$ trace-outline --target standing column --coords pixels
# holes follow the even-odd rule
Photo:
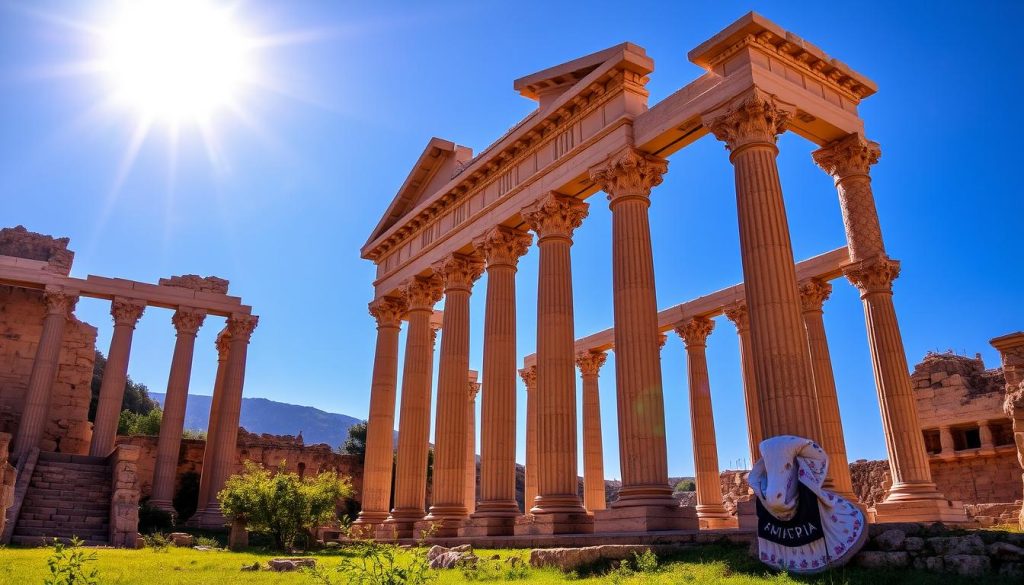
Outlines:
[[[372,301],[368,307],[377,324],[377,339],[371,383],[369,413],[363,476],[361,510],[354,524],[359,526],[379,524],[387,518],[390,508],[391,488],[394,445],[394,429],[399,341],[401,318],[407,307],[405,299],[391,296],[384,296]]]
[[[119,297],[115,297],[110,310],[114,321],[114,328],[106,365],[100,389],[89,455],[105,457],[113,451],[124,397],[132,338],[135,327],[146,306],[144,301]]]
[[[947,425],[942,425],[940,428],[940,444],[941,448],[940,455],[945,458],[951,458],[955,456],[955,443],[951,432],[951,428]]]
[[[487,389],[482,395],[481,430],[480,501],[472,520],[462,533],[466,536],[501,536],[513,534],[514,519],[519,513],[516,497],[516,302],[515,279],[519,258],[528,251],[533,238],[528,233],[499,226],[473,241],[474,245],[487,261],[487,284],[483,350],[483,387]]]
[[[845,445],[842,422],[830,354],[823,318],[823,304],[830,295],[832,288],[828,282],[818,279],[810,279],[800,285],[802,311],[807,333],[808,345],[821,428],[821,444],[829,458],[828,471],[825,486],[853,502],[859,501],[853,489]]]
[[[64,332],[68,321],[71,317],[78,299],[77,291],[48,288],[43,295],[46,306],[46,313],[43,319],[42,330],[37,347],[26,392],[24,409],[20,419],[11,457],[16,461],[22,461],[22,457],[38,447],[47,425],[53,384],[57,373]]]
[[[434,337],[435,333],[432,324],[433,307],[440,300],[442,292],[441,278],[435,275],[428,277],[415,277],[402,286],[402,294],[408,304],[407,320],[408,324],[402,379],[398,444],[395,476],[394,507],[382,527],[377,532],[377,538],[409,538],[413,536],[414,522],[422,519],[425,513],[425,505],[429,444]]]
[[[786,434],[821,440],[805,331],[801,314],[792,246],[776,161],[777,154],[776,135],[783,131],[791,113],[782,109],[773,97],[755,89],[726,106],[724,110],[705,115],[704,123],[730,150],[730,160],[734,164],[741,254],[743,267],[745,296],[750,318],[752,359],[760,401],[762,430],[766,438]]]
[[[759,398],[753,366],[748,313],[745,302],[738,302],[725,309],[725,315],[736,327],[739,339],[741,368],[747,425],[748,429],[748,443],[751,456],[750,465],[761,458],[759,447],[760,443],[763,439],[763,434],[761,429]]]
[[[706,358],[706,341],[715,326],[713,321],[703,317],[693,317],[675,329],[686,345],[691,426],[693,439],[697,503],[696,509],[701,528],[721,528],[730,523],[731,517],[723,505],[715,429]]]
[[[467,404],[466,463],[465,470],[466,476],[464,490],[465,496],[464,500],[467,512],[471,514],[475,512],[476,508],[477,477],[476,446],[476,398],[481,385],[477,380],[478,373],[470,369],[467,390]]]
[[[196,336],[206,317],[206,311],[187,307],[179,307],[171,318],[177,334],[169,376],[158,440],[150,504],[154,507],[170,512],[174,511],[172,503],[188,394]]]
[[[530,514],[538,493],[537,468],[538,464],[537,441],[537,417],[538,411],[536,385],[536,365],[518,371],[523,380],[527,394],[525,465],[524,476],[524,514]]]
[[[206,504],[200,503],[201,510],[197,512],[199,525],[203,527],[222,527],[225,523],[217,497],[227,480],[233,473],[237,460],[236,452],[238,428],[247,356],[247,348],[251,335],[258,323],[258,317],[254,315],[235,313],[228,319],[227,326],[229,333],[230,345],[223,383],[223,396],[220,402],[215,437],[208,436],[208,443],[212,441],[215,446],[214,455],[210,468],[204,468],[203,475],[210,474]]]
[[[218,365],[216,370],[214,387],[206,434],[200,483],[197,511],[202,508],[209,499],[211,474],[204,471],[212,468],[215,457],[215,445],[213,439],[217,433],[218,423],[224,392],[223,388],[230,346],[230,333],[226,325],[217,335],[215,345],[218,355]],[[198,514],[188,521],[188,525],[198,525]]]
[[[578,353],[575,360],[582,378],[583,407],[582,414],[583,423],[584,495],[584,506],[588,512],[606,509],[606,502],[599,387],[599,371],[608,358],[606,352],[590,350]]]
[[[995,447],[992,431],[988,420],[981,420],[977,422],[979,429],[979,435],[981,446],[980,448],[982,452],[986,452],[991,453]]]
[[[532,524],[517,525],[517,533],[575,533],[592,529],[591,519],[586,513],[577,494],[577,441],[573,298],[570,251],[573,233],[587,215],[589,206],[577,198],[552,192],[521,211],[522,216],[538,236],[539,260],[537,322],[537,449],[538,495],[531,511],[535,518]]]
[[[918,420],[916,404],[904,348],[892,298],[892,283],[899,273],[899,263],[889,258],[885,252],[868,172],[881,155],[877,143],[868,141],[858,134],[852,134],[812,153],[815,162],[834,178],[839,195],[851,262],[844,270],[845,275],[860,291],[864,309],[872,362],[889,457],[892,485],[884,502],[876,505],[877,521],[967,521],[962,507],[949,503],[932,482],[926,449]]]
[[[453,254],[433,266],[434,270],[444,281],[445,305],[443,319],[438,378],[438,393],[435,426],[435,451],[433,480],[432,505],[422,524],[417,524],[416,529],[420,531],[433,527],[437,537],[457,536],[457,530],[467,515],[465,500],[466,393],[467,373],[469,369],[469,303],[472,285],[483,273],[483,261],[473,256]]]
[[[1004,413],[1011,418],[1018,463],[1024,469],[1024,332],[1020,331],[991,339],[990,344],[1000,352],[1002,368],[1006,384],[1005,389],[1005,399],[1003,405]],[[1018,518],[1020,528],[1024,531],[1024,509],[1023,507]]]
[[[660,184],[667,169],[667,161],[640,151],[630,146],[614,154],[601,166],[590,170],[591,177],[607,195],[612,215],[612,245],[615,364],[620,460],[623,486],[612,508],[637,507],[652,508],[646,512],[632,511],[631,516],[641,514],[631,523],[640,531],[655,529],[651,523],[665,524],[665,506],[676,510],[678,506],[668,482],[667,454],[654,267],[649,224],[650,195],[652,188]]]

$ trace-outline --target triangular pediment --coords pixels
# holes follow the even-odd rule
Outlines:
[[[517,79],[513,84],[514,89],[523,96],[539,102],[541,111],[549,103],[599,67],[610,61],[625,62],[629,68],[643,75],[650,73],[653,69],[653,62],[642,47],[626,42],[543,70]]]
[[[472,159],[472,149],[434,136],[428,143],[410,171],[406,179],[367,241],[372,242],[452,178],[461,166]]]

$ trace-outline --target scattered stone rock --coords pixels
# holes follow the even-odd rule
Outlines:
[[[980,555],[958,554],[947,555],[943,559],[943,563],[946,570],[960,575],[969,577],[980,576],[990,571],[991,567],[990,559],[986,556]]]
[[[291,571],[295,571],[301,568],[306,567],[312,568],[316,566],[316,559],[305,557],[307,558],[281,558],[271,559],[268,563],[270,570],[280,572]]]
[[[919,557],[914,559],[913,566],[916,569],[921,570],[925,570],[933,572],[942,572],[944,568],[942,557]]]
[[[907,537],[904,541],[903,547],[905,551],[912,552],[918,552],[923,550],[925,542],[923,538],[917,537]]]
[[[988,546],[988,554],[1002,561],[1015,561],[1024,560],[1024,548],[1005,542],[996,542]]]
[[[894,552],[880,551],[862,551],[857,555],[856,560],[859,565],[866,568],[876,569],[889,568],[906,568],[909,564],[909,554],[903,551]]]
[[[168,539],[171,540],[172,544],[177,547],[192,547],[194,543],[194,537],[186,533],[177,532],[169,534]]]
[[[257,561],[251,565],[247,565],[247,564],[242,566],[241,571],[245,571],[249,572],[254,571],[260,571],[260,563]]]
[[[950,552],[955,555],[986,555],[986,547],[984,542],[979,535],[973,534],[968,536],[960,538],[958,543]]]
[[[906,535],[902,530],[896,529],[890,529],[878,535],[875,539],[875,544],[883,551],[895,551],[902,550],[906,539]]]
[[[537,568],[548,567],[556,567],[565,572],[573,571],[603,560],[619,561],[632,558],[634,553],[640,554],[652,548],[645,545],[601,545],[588,547],[570,548],[532,549],[530,557],[530,565]]]
[[[193,550],[202,551],[206,551],[217,550],[212,547],[206,546],[195,546],[194,545]]]
[[[447,569],[456,568],[462,566],[475,566],[478,561],[478,557],[473,554],[471,545],[466,544],[455,547],[447,548],[437,545],[433,546],[428,550],[427,557],[430,569]]]

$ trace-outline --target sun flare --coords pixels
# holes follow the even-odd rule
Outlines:
[[[122,4],[101,36],[104,69],[108,74],[115,100],[137,110],[145,117],[174,124],[205,119],[219,109],[230,106],[239,97],[238,93],[252,72],[249,57],[250,42],[229,8],[204,0],[141,0]]]

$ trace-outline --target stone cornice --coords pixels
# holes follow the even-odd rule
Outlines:
[[[473,240],[474,246],[486,260],[488,267],[499,265],[505,265],[515,267],[518,263],[519,258],[527,253],[533,240],[532,235],[527,232],[502,226],[496,226]]]
[[[539,241],[554,237],[566,238],[571,239],[574,230],[582,225],[589,212],[589,204],[575,197],[551,192],[523,209],[521,214],[532,230],[538,234]]]
[[[613,154],[602,164],[590,169],[590,177],[607,195],[608,200],[613,203],[617,200],[634,197],[648,198],[652,188],[661,184],[663,175],[667,172],[668,160],[645,153],[633,147],[628,147]]]
[[[855,133],[833,142],[813,152],[812,157],[816,164],[838,181],[852,175],[867,175],[871,166],[877,163],[881,155],[879,143],[868,140],[859,134]]]

